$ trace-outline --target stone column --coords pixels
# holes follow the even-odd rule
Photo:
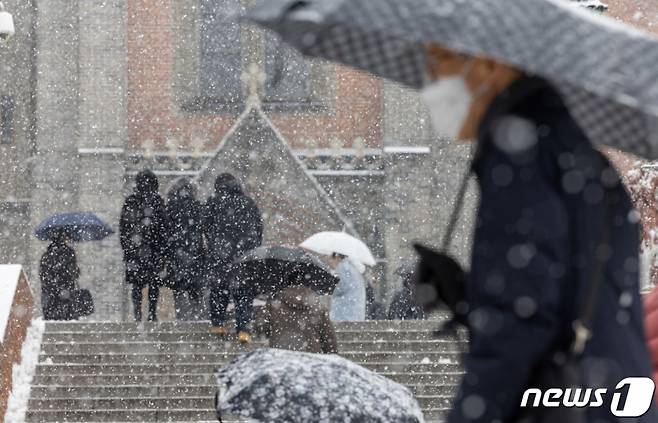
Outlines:
[[[80,286],[90,290],[95,299],[96,312],[92,317],[98,320],[122,319],[123,315],[124,292],[122,255],[118,235],[118,223],[123,197],[125,167],[124,162],[124,147],[127,141],[126,98],[126,63],[127,59],[125,18],[126,14],[125,0],[86,0],[79,12],[80,35],[79,40],[80,63],[79,70],[79,87],[80,95],[79,124],[80,136],[77,143],[79,156],[79,209],[96,214],[115,229],[116,234],[102,241],[79,244],[78,249],[81,271]]]
[[[78,209],[78,179],[79,159],[77,153],[77,143],[79,136],[79,42],[78,0],[36,0],[37,16],[36,55],[37,76],[36,95],[36,127],[35,152],[33,162],[33,183],[31,195],[32,206],[30,227],[34,228],[42,219],[54,213]],[[39,259],[45,250],[47,244],[30,236],[31,263],[29,267],[29,279],[33,286],[36,296],[40,296],[39,280],[37,276]]]

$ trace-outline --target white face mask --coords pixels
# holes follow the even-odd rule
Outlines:
[[[447,137],[450,139],[457,139],[469,114],[474,97],[467,85],[465,79],[471,71],[473,60],[465,66],[464,71],[459,75],[443,77],[423,88],[420,93],[422,100],[428,108],[433,126],[439,135]]]

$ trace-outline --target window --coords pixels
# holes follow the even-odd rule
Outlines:
[[[323,112],[332,108],[334,80],[333,73],[317,61],[306,60],[303,56],[268,33],[257,29],[251,25],[241,25],[237,17],[241,15],[252,0],[178,0],[173,2],[174,16],[178,17],[174,25],[174,35],[177,41],[174,48],[174,61],[173,84],[175,100],[184,112],[196,112],[235,113],[244,107],[246,88],[241,78],[251,63],[256,63],[267,73],[262,94],[263,108],[285,111]]]
[[[0,143],[12,143],[14,136],[14,101],[12,96],[4,95],[0,97]]]
[[[227,103],[238,102],[242,96],[241,82],[240,78],[242,70],[242,50],[240,26],[235,19],[241,9],[240,0],[200,0],[200,13],[201,19],[199,45],[200,60],[199,79],[199,89],[202,96],[212,98]]]

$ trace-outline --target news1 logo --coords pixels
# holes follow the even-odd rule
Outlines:
[[[524,393],[522,398],[521,407],[572,407],[581,408],[590,407],[594,408],[604,406],[604,400],[609,393],[607,388],[552,388],[544,390],[536,388],[529,388]],[[641,377],[628,377],[619,382],[612,393],[611,408],[612,414],[618,417],[639,417],[645,414],[652,405],[655,388],[655,384],[651,378]]]

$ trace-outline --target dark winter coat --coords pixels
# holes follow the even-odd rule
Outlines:
[[[173,186],[169,193],[166,208],[167,224],[166,277],[168,286],[175,290],[199,293],[202,288],[204,253],[204,248],[202,222],[202,204],[195,199],[195,189],[188,179],[181,179]]]
[[[123,251],[127,270],[126,277],[128,283],[143,286],[151,282],[153,277],[163,270],[167,242],[166,235],[167,225],[164,201],[158,192],[158,182],[156,177],[151,171],[144,171],[137,175],[135,192],[126,199],[121,212],[120,221],[120,241]]]
[[[653,379],[656,386],[656,392],[654,396],[654,401],[658,402],[658,289],[655,288],[643,298],[645,317],[645,329],[649,350],[651,355],[653,375]]]
[[[387,313],[384,305],[379,301],[376,298],[373,286],[370,282],[366,282],[366,320],[382,320],[386,319]]]
[[[215,192],[207,201],[204,212],[204,223],[203,228],[206,236],[208,268],[213,269],[222,268],[233,261],[236,257],[246,251],[260,246],[262,241],[263,227],[261,214],[255,202],[243,192],[234,179],[226,184],[218,180],[215,186]]]
[[[466,299],[470,306],[470,348],[464,360],[466,374],[447,422],[510,422],[518,411],[523,391],[530,386],[533,374],[539,373],[555,352],[565,350],[572,341],[571,323],[577,316],[595,266],[594,251],[601,238],[604,217],[603,195],[606,188],[612,205],[613,222],[610,231],[611,252],[593,323],[593,335],[586,347],[583,360],[588,386],[605,386],[611,394],[617,383],[629,376],[652,376],[644,334],[643,319],[638,283],[639,228],[635,220],[629,218],[633,209],[628,195],[607,159],[595,149],[569,114],[560,97],[550,85],[538,79],[523,79],[499,96],[489,110],[480,128],[479,149],[474,166],[481,192],[472,256],[472,269],[466,289]],[[607,402],[603,407],[587,409],[589,422],[617,422]],[[635,422],[658,422],[655,410],[651,410]]]
[[[75,318],[71,300],[71,293],[75,289],[77,280],[80,273],[74,249],[61,240],[54,240],[47,248],[40,261],[39,275],[41,280],[43,315],[46,320],[69,320]]]
[[[314,353],[337,353],[338,351],[336,335],[329,317],[327,309],[322,306],[317,296],[310,288],[298,285],[286,288],[269,301],[267,306],[270,325],[270,334],[269,343],[270,347]]]
[[[422,308],[414,302],[413,294],[409,286],[405,285],[396,291],[390,304],[388,314],[388,319],[393,320],[416,320],[425,318]]]

